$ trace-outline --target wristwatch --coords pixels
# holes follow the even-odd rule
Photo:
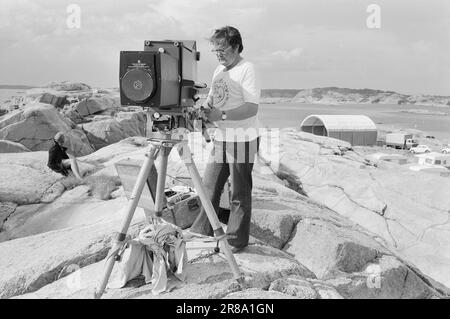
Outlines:
[[[222,120],[226,120],[227,116],[225,112],[226,111],[222,111]]]

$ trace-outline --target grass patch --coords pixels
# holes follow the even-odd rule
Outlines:
[[[65,187],[66,190],[70,190],[82,185],[89,186],[90,194],[96,198],[103,200],[107,200],[111,198],[111,193],[116,190],[121,184],[120,178],[117,176],[110,176],[104,175],[92,176],[92,175],[82,179],[78,179],[74,177],[67,177],[61,180],[61,184]]]

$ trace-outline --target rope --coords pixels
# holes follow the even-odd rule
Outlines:
[[[208,251],[210,252],[203,253],[199,256],[195,258],[188,261],[188,264],[191,264],[206,258],[208,258],[220,253],[213,250],[214,251]]]

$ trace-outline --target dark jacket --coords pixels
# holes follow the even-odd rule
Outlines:
[[[68,171],[63,167],[62,162],[63,159],[69,159],[69,158],[66,152],[67,148],[65,147],[60,146],[56,141],[54,141],[54,145],[49,149],[49,153],[48,162],[47,166],[51,169],[64,175],[67,175],[63,173]]]

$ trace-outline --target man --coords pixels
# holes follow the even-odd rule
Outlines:
[[[47,165],[50,169],[67,177],[72,170],[71,160],[73,165],[73,173],[77,178],[81,178],[78,169],[77,163],[75,157],[70,160],[68,154],[66,153],[67,147],[64,147],[65,140],[65,136],[62,132],[58,132],[54,138],[54,144],[49,150],[48,164]]]
[[[207,106],[205,112],[208,120],[214,122],[217,126],[214,138],[214,147],[204,174],[203,182],[216,212],[219,208],[221,193],[229,176],[231,181],[230,215],[228,220],[227,233],[227,239],[234,254],[248,246],[252,203],[251,195],[252,187],[252,172],[254,159],[259,147],[259,141],[258,128],[260,127],[257,115],[260,95],[260,84],[253,64],[245,60],[241,55],[243,48],[242,39],[238,30],[233,27],[227,26],[216,30],[210,39],[213,48],[212,52],[216,55],[219,64],[214,73],[211,88],[206,101]],[[191,227],[191,232],[212,236],[213,230],[203,208]]]

